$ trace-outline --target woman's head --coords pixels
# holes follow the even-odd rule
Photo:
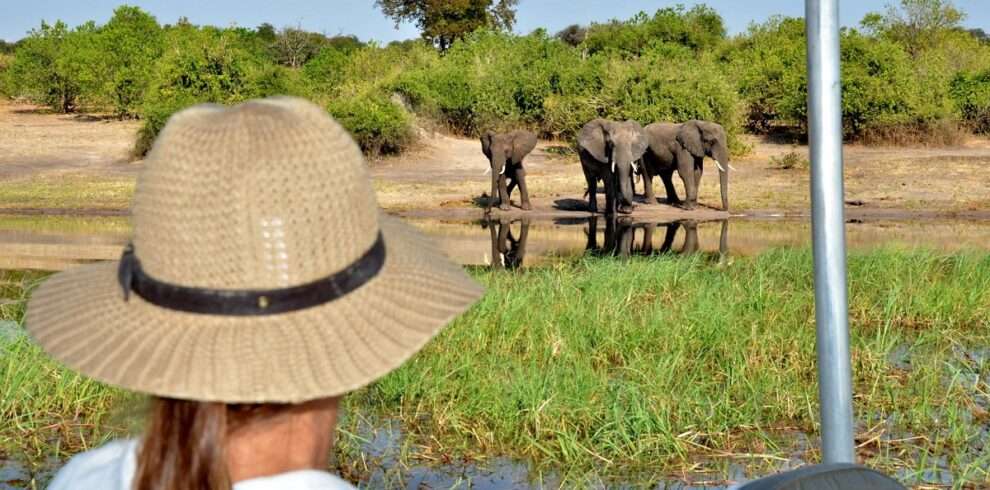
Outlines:
[[[325,460],[332,447],[331,433],[336,420],[339,397],[325,398],[298,404],[229,404],[155,397],[149,412],[147,426],[138,456],[133,488],[137,490],[176,490],[229,489],[232,482],[295,468],[314,467]]]
[[[192,471],[200,481],[224,484],[223,472],[207,462],[222,458],[225,445],[240,429],[312,401],[331,399],[363,386],[393,370],[422,347],[444,325],[478,299],[483,290],[416,230],[379,211],[364,158],[348,133],[317,106],[297,98],[271,98],[228,107],[201,104],[172,116],[146,159],[135,190],[133,217],[134,238],[118,262],[87,265],[57,274],[40,286],[29,302],[25,326],[42,348],[71,368],[105,382],[158,397],[142,455],[145,466],[168,452],[174,459],[166,471]]]

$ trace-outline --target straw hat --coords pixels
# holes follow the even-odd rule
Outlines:
[[[230,107],[202,104],[174,114],[159,136],[138,180],[133,205],[133,247],[117,262],[81,266],[53,276],[37,289],[27,306],[26,325],[32,337],[53,357],[88,376],[133,390],[175,398],[230,402],[296,402],[341,394],[359,388],[393,370],[422,347],[440,328],[478,299],[483,289],[411,227],[380,213],[363,156],[347,132],[318,107],[297,98],[269,98]]]

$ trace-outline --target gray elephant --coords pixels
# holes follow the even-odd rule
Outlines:
[[[590,211],[597,212],[597,188],[599,180],[603,181],[606,198],[606,215],[613,215],[617,213],[630,214],[633,208],[633,191],[631,182],[633,167],[646,151],[648,146],[647,134],[639,123],[631,120],[619,122],[598,118],[587,123],[578,134],[578,147],[583,171],[587,181]]]
[[[697,198],[703,172],[703,161],[706,156],[714,159],[719,171],[722,208],[728,212],[728,176],[730,156],[728,150],[726,133],[722,126],[711,122],[693,120],[682,124],[656,123],[648,125],[645,129],[649,139],[649,150],[645,153],[641,170],[644,179],[645,195],[648,202],[655,203],[652,179],[656,174],[660,176],[666,189],[668,204],[681,204],[672,181],[673,172],[677,170],[685,187],[686,201],[682,205],[687,209],[693,209],[697,204]]]
[[[510,205],[510,197],[514,188],[518,185],[521,195],[521,208],[525,210],[532,209],[529,198],[523,165],[523,160],[535,147],[538,139],[534,133],[524,130],[517,130],[506,133],[497,133],[489,131],[481,136],[482,151],[489,160],[492,179],[491,192],[487,208],[490,209],[496,202],[501,210],[508,210]]]

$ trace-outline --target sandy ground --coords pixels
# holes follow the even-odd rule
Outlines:
[[[865,147],[853,144],[845,147],[847,214],[851,217],[967,217],[990,218],[990,140],[975,138],[960,147],[943,148]],[[0,106],[0,186],[39,181],[75,183],[81,181],[66,176],[113,180],[132,179],[143,164],[128,159],[139,123],[81,115],[56,115],[30,105],[1,101]],[[490,177],[484,174],[488,164],[476,140],[423,131],[417,147],[400,156],[377,159],[370,162],[381,206],[393,212],[411,217],[471,219],[483,216],[482,197],[490,188]],[[750,136],[751,153],[732,162],[736,170],[730,177],[730,199],[733,214],[764,216],[808,214],[808,168],[776,169],[770,160],[793,151],[806,158],[808,147],[775,144]],[[582,215],[584,181],[576,155],[553,151],[565,142],[541,142],[525,162],[534,210],[527,213],[515,208],[509,215],[527,214],[534,218]],[[720,219],[718,181],[713,167],[709,166],[700,193],[701,209],[691,212],[660,204],[638,204],[635,214],[645,218]],[[0,201],[0,210],[7,212],[28,211],[23,202],[11,207]],[[657,178],[655,187],[662,196],[662,186]],[[47,213],[58,209],[40,209]]]

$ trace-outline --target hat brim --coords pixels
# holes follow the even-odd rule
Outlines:
[[[82,266],[54,275],[39,287],[29,301],[25,322],[29,334],[52,356],[69,367],[95,379],[132,390],[166,397],[231,403],[298,402],[343,394],[368,384],[395,369],[424,346],[442,327],[473,304],[484,290],[417,230],[397,219],[381,215],[380,222],[386,245],[386,261],[378,276],[343,298],[306,309],[277,315],[241,317],[196,314],[165,309],[149,303],[133,293],[126,302],[117,278],[117,261]]]

